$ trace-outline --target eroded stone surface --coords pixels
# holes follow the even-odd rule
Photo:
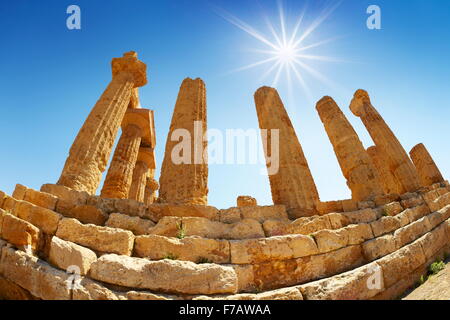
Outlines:
[[[93,250],[106,253],[114,253],[126,255],[131,255],[134,241],[134,236],[132,232],[108,227],[101,227],[90,224],[84,225],[74,219],[65,218],[60,221],[56,236],[62,239],[76,243],[82,246],[85,246]]]
[[[165,260],[157,261],[150,261],[145,259],[120,256],[114,254],[104,255],[92,264],[90,273],[93,279],[132,288],[139,288],[166,292],[192,294],[236,293],[237,288],[237,279],[236,274],[232,268],[213,264],[197,264],[186,261]]]

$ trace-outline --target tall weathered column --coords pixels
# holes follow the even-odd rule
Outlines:
[[[128,108],[122,122],[122,134],[116,147],[101,193],[101,197],[108,198],[115,198],[126,199],[128,196],[132,180],[133,171],[138,157],[139,148],[142,140],[146,141],[150,141],[151,129],[150,130],[151,118],[151,111],[147,109],[132,109]]]
[[[133,173],[131,186],[129,192],[128,198],[142,202],[144,202],[145,189],[148,175],[149,169],[155,166],[154,151],[150,148],[140,146],[142,147],[139,150],[138,158],[135,165]]]
[[[153,174],[151,169],[147,178],[144,195],[144,203],[149,204],[151,204],[155,202],[157,197],[156,196],[156,192],[159,188],[159,184],[154,178],[154,172]]]
[[[142,86],[147,83],[146,74],[146,65],[137,59],[137,54],[134,52],[124,53],[123,58],[114,58],[112,61],[112,80],[90,113],[78,134],[71,148],[61,175],[57,184],[71,188],[78,191],[85,191],[94,194],[101,180],[102,174],[106,168],[117,133],[130,100],[130,96],[133,88]]]
[[[356,132],[338,106],[331,97],[326,96],[317,102],[316,108],[323,123],[337,158],[343,174],[347,181],[348,186],[352,192],[352,199],[358,201],[364,201],[374,199],[375,197],[383,194],[383,189],[377,172],[372,162]]]
[[[291,218],[295,218],[303,216],[311,216],[317,214],[316,205],[319,200],[318,193],[306,159],[289,117],[276,90],[269,87],[261,87],[256,92],[254,97],[259,124],[260,129],[262,129],[263,142],[268,137],[267,145],[264,149],[266,157],[272,196],[274,204],[281,204],[286,206],[288,213]],[[278,143],[279,147],[279,155],[271,154],[272,146],[273,143]],[[272,141],[273,133],[274,129],[279,131],[279,141]],[[274,161],[278,161],[278,170],[273,172]],[[267,136],[263,133],[267,130]]]
[[[421,188],[420,180],[416,169],[402,146],[394,134],[377,111],[372,105],[369,96],[365,90],[357,90],[350,104],[350,109],[356,116],[360,117],[376,145],[380,150],[380,152],[384,153],[388,162],[390,170],[397,179],[401,186],[400,193],[413,192]]]
[[[173,114],[169,132],[167,138],[164,158],[161,171],[159,197],[160,202],[174,203],[197,204],[206,205],[208,190],[207,185],[208,175],[207,152],[207,141],[203,139],[206,133],[207,128],[206,101],[206,91],[204,82],[198,78],[194,80],[186,78],[181,85]]]
[[[417,170],[422,183],[425,187],[440,182],[444,182],[444,179],[440,171],[425,146],[421,143],[415,146],[411,149],[410,154],[412,160]]]
[[[396,177],[392,173],[389,168],[388,162],[385,157],[383,153],[379,151],[379,148],[375,146],[370,146],[367,150],[368,155],[370,156],[375,167],[380,177],[380,180],[383,186],[384,194],[399,194],[401,193],[399,184]]]

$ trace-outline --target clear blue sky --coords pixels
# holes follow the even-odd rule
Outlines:
[[[231,24],[216,13],[219,7],[253,26],[269,37],[270,33],[263,20],[264,12],[279,30],[277,3],[272,0],[209,0],[174,0],[168,1],[146,0],[87,0],[55,1],[9,0],[0,2],[1,71],[0,76],[0,142],[0,190],[11,193],[16,182],[38,189],[42,184],[57,181],[72,142],[85,119],[111,78],[110,59],[130,50],[137,51],[140,59],[147,64],[149,83],[140,90],[142,106],[154,110],[157,129],[157,149],[158,175],[171,116],[181,81],[186,77],[201,77],[207,84],[208,124],[209,128],[256,128],[258,124],[253,99],[254,90],[263,85],[271,85],[273,74],[262,81],[261,76],[269,67],[265,65],[233,74],[229,71],[260,60],[261,56],[248,49],[268,49],[262,43]],[[289,92],[287,81],[281,80],[277,86],[291,117],[308,160],[322,200],[343,199],[350,195],[325,132],[315,109],[315,102],[325,95],[331,95],[347,115],[366,147],[373,144],[360,121],[350,113],[348,107],[354,91],[359,88],[368,90],[376,107],[391,127],[407,151],[417,143],[424,142],[446,178],[450,177],[449,125],[450,113],[450,0],[407,0],[345,0],[305,41],[305,45],[338,36],[336,40],[310,50],[310,54],[334,57],[345,62],[307,60],[308,65],[323,74],[337,85],[329,85],[307,73],[303,74],[311,92],[311,100],[307,98],[300,84],[293,81],[293,90]],[[209,177],[209,203],[222,208],[233,206],[238,195],[252,195],[262,204],[271,204],[268,177],[260,174],[261,165],[211,165]],[[382,30],[366,29],[366,8],[373,3],[379,5],[382,11]],[[66,25],[66,7],[75,3],[81,7],[81,30],[67,30]],[[322,9],[335,1],[311,0],[308,5],[303,26],[307,27],[319,16]],[[285,0],[287,28],[291,30],[306,1]]]

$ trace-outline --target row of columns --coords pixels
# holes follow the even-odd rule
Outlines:
[[[138,60],[136,52],[127,52],[120,58],[112,59],[112,80],[92,110],[78,134],[71,148],[58,184],[77,190],[94,194],[98,187],[120,126],[122,131],[101,191],[101,196],[107,198],[128,198],[147,203],[156,201],[156,192],[160,186],[158,202],[206,205],[208,192],[207,142],[204,138],[207,128],[205,83],[200,79],[185,79],[181,85],[170,126],[160,178],[160,185],[155,179],[155,131],[153,111],[141,108],[137,88],[146,84],[146,65]],[[376,145],[365,150],[357,134],[332,97],[324,97],[315,105],[334,150],[342,172],[352,193],[352,199],[359,201],[371,200],[385,194],[412,192],[431,184],[443,181],[442,175],[423,144],[416,145],[410,152],[411,159],[384,120],[372,105],[367,91],[357,90],[350,104],[351,111],[360,118]],[[317,189],[301,146],[288,115],[276,90],[268,87],[262,87],[256,91],[254,96],[259,126],[265,133],[262,138],[270,137],[272,130],[278,130],[279,143],[278,170],[268,175],[274,204],[284,204],[291,218],[318,214],[317,206],[320,201]],[[268,169],[272,166],[273,157],[270,153],[271,148],[266,145],[265,151]],[[188,139],[186,148],[179,148],[180,140]],[[181,163],[174,158],[182,158]]]
[[[342,172],[352,193],[352,199],[356,201],[364,201],[373,200],[380,196],[388,194],[400,194],[417,191],[421,188],[444,180],[436,165],[423,144],[419,144],[412,149],[409,157],[396,137],[380,115],[372,105],[368,93],[363,90],[357,90],[350,104],[350,108],[353,114],[359,116],[376,145],[365,149],[356,132],[336,103],[330,96],[323,97],[316,105],[316,109],[323,124],[334,150]],[[254,97],[259,124],[261,129],[279,129],[279,161],[280,165],[277,173],[269,176],[273,203],[286,205],[290,217],[308,216],[318,214],[317,207],[320,202],[316,187],[300,144],[281,100],[276,90],[272,88],[263,87],[257,90]],[[265,152],[267,160],[271,156],[265,147]],[[268,170],[271,164],[267,163]]]

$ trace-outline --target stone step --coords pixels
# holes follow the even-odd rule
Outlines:
[[[183,218],[177,217],[163,217],[149,232],[149,234],[182,238],[185,236],[199,236],[204,238],[219,239],[237,239],[258,238],[265,237],[265,235],[261,225],[258,221],[251,219],[246,219],[233,223],[229,224],[216,221],[212,221],[208,219],[199,217],[187,217]]]
[[[236,293],[237,289],[237,277],[233,268],[214,264],[197,264],[187,261],[176,261],[167,259],[158,261],[150,261],[145,259],[109,254],[101,257],[91,265],[90,277],[96,280],[125,287],[154,290],[160,292],[186,294],[205,294]]]

